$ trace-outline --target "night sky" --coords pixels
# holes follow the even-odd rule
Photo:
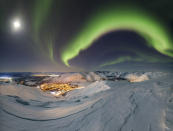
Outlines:
[[[134,65],[148,65],[153,67],[173,65],[173,4],[172,0],[120,0],[98,0],[0,0],[0,72],[22,71],[25,72],[34,71],[38,72],[43,71],[79,71],[115,69],[119,67],[127,67],[124,65],[129,65],[129,68],[133,68]]]

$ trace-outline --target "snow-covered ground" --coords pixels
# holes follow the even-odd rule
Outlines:
[[[19,77],[8,83],[0,83],[0,131],[173,131],[173,73],[153,72],[137,72],[133,73],[111,72],[96,72],[74,73],[64,73],[57,75],[50,75],[47,77],[39,78],[37,82],[30,78],[24,77],[25,82],[21,84],[18,81]],[[39,81],[43,82],[68,82],[77,84],[84,88],[77,89],[69,92],[64,96],[57,98],[36,88]]]

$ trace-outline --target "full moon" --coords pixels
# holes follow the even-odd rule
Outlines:
[[[21,25],[21,20],[20,19],[16,19],[12,21],[12,28],[14,31],[18,31],[21,30],[22,26]]]

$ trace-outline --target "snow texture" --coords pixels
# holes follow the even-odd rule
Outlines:
[[[160,72],[136,72],[132,73],[124,72],[126,73],[118,72],[104,72],[99,71],[95,72],[75,73],[62,73],[58,76],[53,77],[53,76],[38,78],[31,75],[23,75],[19,77],[14,77],[13,82],[5,83],[0,83],[0,131],[173,131],[173,74]],[[56,98],[49,94],[42,91],[36,87],[40,84],[46,82],[68,82],[77,84],[84,88],[71,91],[64,96]],[[21,84],[19,80],[25,81]]]

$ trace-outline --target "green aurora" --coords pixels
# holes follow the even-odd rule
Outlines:
[[[52,34],[51,36],[50,33],[51,35],[50,31],[43,32],[44,27],[48,19],[48,15],[49,16],[51,12],[51,8],[53,4],[53,0],[37,0],[35,3],[33,14],[33,31],[34,29],[33,37],[36,44],[38,48],[42,50],[41,52],[42,52],[49,57],[51,61],[55,63],[53,53],[53,46],[54,46]],[[42,33],[44,33],[44,38],[43,41],[40,37],[41,32]]]
[[[33,21],[34,19],[33,23],[34,35],[36,37],[38,37],[40,31],[42,26],[45,26],[43,25],[45,22],[47,17],[51,10],[50,9],[52,5],[53,1],[54,0],[37,0],[35,4],[35,6],[33,14]]]
[[[169,32],[167,28],[157,19],[147,13],[146,12],[136,8],[132,7],[133,8],[126,7],[110,8],[110,7],[98,11],[93,14],[84,25],[80,32],[77,34],[75,38],[70,41],[64,49],[61,54],[61,58],[64,63],[68,66],[70,66],[69,65],[68,61],[74,58],[78,55],[79,55],[80,51],[87,49],[90,46],[98,39],[103,35],[109,32],[119,30],[131,30],[136,32],[140,35],[145,39],[148,46],[153,48],[157,50],[159,52],[163,54],[168,56],[173,57],[173,52],[172,54],[173,48],[172,41],[171,41]],[[127,60],[131,60],[133,58],[126,56],[123,60]],[[118,60],[120,63],[123,59],[119,58]],[[137,61],[139,60],[137,57]]]
[[[151,52],[147,52],[147,55],[145,52],[141,52],[141,51],[130,48],[127,48],[125,49],[134,54],[134,56],[120,56],[115,59],[106,61],[106,62],[101,64],[99,67],[101,67],[113,65],[118,64],[124,62],[138,62],[153,63],[169,63],[173,62],[173,59],[170,57],[166,57],[163,55],[158,55]],[[123,49],[121,48],[120,48],[121,50]],[[111,49],[114,50],[116,49]]]
[[[134,58],[130,56],[121,56],[123,57],[118,57],[118,58],[112,61],[108,62],[105,63],[100,65],[100,67],[102,67],[116,64],[127,61],[142,61],[142,59],[138,58]]]
[[[142,62],[153,63],[157,63],[155,62],[160,63],[167,63],[172,62],[172,59],[166,58],[168,59],[163,58],[159,58],[156,56],[148,56],[144,54],[140,53],[139,56],[131,57],[133,56],[123,56],[119,57],[114,60],[106,62],[100,65],[100,67],[108,66],[118,64],[120,63],[129,61],[130,63],[130,61],[133,62]]]

